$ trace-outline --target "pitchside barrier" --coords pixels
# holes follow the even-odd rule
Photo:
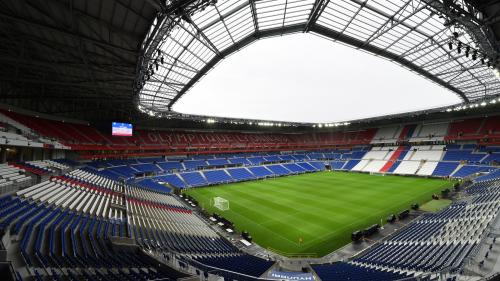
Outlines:
[[[316,258],[318,257],[317,253],[289,253],[278,250],[271,247],[267,247],[268,250],[283,256],[290,258]]]
[[[386,174],[387,173],[379,172],[370,172],[370,175],[385,176]]]

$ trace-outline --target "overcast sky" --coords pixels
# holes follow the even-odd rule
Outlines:
[[[295,34],[282,37],[260,40],[225,59],[204,77],[185,95],[174,106],[174,110],[184,113],[230,117],[307,122],[334,122],[430,108],[458,103],[460,99],[452,92],[441,87],[414,73],[386,60],[310,34]]]

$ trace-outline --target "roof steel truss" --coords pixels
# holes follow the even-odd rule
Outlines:
[[[174,103],[223,58],[253,42],[262,38],[300,32],[308,32],[367,51],[395,62],[417,73],[454,92],[467,102],[500,93],[500,81],[488,67],[482,64],[480,59],[473,60],[462,53],[448,50],[447,44],[452,36],[452,29],[460,33],[460,40],[467,44],[481,48],[466,31],[458,26],[448,27],[446,18],[435,9],[437,0],[226,0],[220,0],[215,4],[211,3],[202,10],[183,15],[174,26],[160,37],[153,39],[165,59],[138,93],[139,108],[144,111],[161,112],[170,110]],[[172,24],[167,19],[164,24]]]

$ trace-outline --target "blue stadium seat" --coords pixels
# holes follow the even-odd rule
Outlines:
[[[322,280],[345,280],[368,281],[387,281],[404,279],[409,276],[403,274],[379,270],[367,268],[362,267],[347,263],[339,262],[340,263],[317,265],[313,265],[312,268],[321,279]]]
[[[185,182],[178,176],[175,174],[166,174],[168,175],[164,175],[155,177],[155,180],[162,182],[166,182],[175,187],[180,188],[185,188],[186,186]]]
[[[293,173],[302,173],[306,172],[306,169],[294,163],[284,163],[286,164],[282,164],[282,166],[289,170]]]
[[[187,172],[185,173],[181,173],[179,174],[184,180],[188,185],[193,187],[207,185],[208,183],[205,179],[200,173],[201,172]]]
[[[291,174],[291,171],[285,168],[281,165],[267,165],[266,167],[272,172],[276,175],[278,176],[282,176]]]
[[[247,169],[243,168],[234,168],[230,169],[226,169],[226,170],[231,176],[235,181],[244,181],[248,180],[255,179],[255,176],[248,171]]]
[[[187,160],[183,162],[184,166],[185,166],[186,170],[196,170],[207,166],[207,165],[206,161],[202,160]]]
[[[163,170],[167,172],[178,171],[180,171],[184,169],[184,168],[180,162],[176,161],[169,161],[167,162],[158,162],[157,165]]]
[[[436,167],[432,174],[434,176],[438,176],[445,177],[450,176],[451,173],[458,167],[459,163],[455,162],[439,162]]]
[[[146,163],[144,164],[140,164],[132,165],[133,168],[141,172],[147,173],[151,173],[163,171],[156,165],[151,163]]]
[[[254,174],[256,178],[262,178],[269,177],[274,175],[271,171],[264,166],[255,166],[253,167],[249,167],[248,170],[249,170]]]
[[[205,176],[209,184],[214,184],[227,183],[233,181],[233,179],[223,170],[213,170],[209,171],[203,171],[203,173]]]
[[[318,170],[322,171],[326,169],[325,166],[324,162],[318,161],[311,161],[308,163]]]
[[[223,166],[229,164],[229,161],[227,159],[223,159],[220,158],[216,159],[211,159],[207,160],[208,165],[213,166]]]
[[[148,189],[152,191],[163,193],[169,193],[172,191],[169,188],[151,179],[143,179],[136,182],[137,186],[142,187],[140,188]]]

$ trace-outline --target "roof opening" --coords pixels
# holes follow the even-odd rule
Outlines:
[[[174,110],[184,113],[227,117],[306,122],[326,122],[343,121],[430,108],[454,104],[460,102],[459,97],[454,93],[388,60],[308,34],[294,34],[258,41],[227,58],[211,71],[174,105]]]

